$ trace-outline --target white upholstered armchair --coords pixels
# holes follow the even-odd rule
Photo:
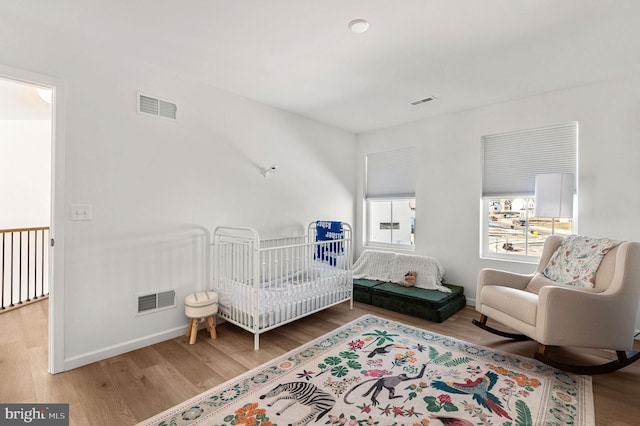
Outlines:
[[[551,236],[546,239],[539,264],[535,272],[528,275],[518,274],[492,269],[483,269],[478,276],[476,308],[481,315],[480,320],[472,320],[476,325],[501,336],[518,339],[533,339],[539,343],[535,358],[555,367],[580,374],[598,374],[614,371],[640,359],[640,353],[627,353],[633,349],[636,316],[640,295],[640,243],[624,242],[608,250],[597,267],[594,279],[584,287],[557,283],[548,278],[548,267],[561,255],[571,260],[572,251],[563,246],[563,253],[555,254],[565,239],[559,236]],[[586,366],[561,363],[549,357],[549,349],[553,346],[564,346],[615,350],[618,359],[602,365]],[[517,333],[501,331],[486,324],[490,318],[508,326]],[[576,262],[582,262],[581,256],[576,256]]]

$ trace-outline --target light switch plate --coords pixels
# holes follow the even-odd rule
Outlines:
[[[87,221],[92,220],[92,210],[91,205],[71,205],[71,221]]]

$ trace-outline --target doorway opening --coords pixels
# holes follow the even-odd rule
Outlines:
[[[20,307],[27,303],[41,299],[49,294],[48,253],[51,210],[51,158],[52,124],[51,89],[6,79],[0,79],[0,180],[3,184],[0,188],[0,200],[3,207],[0,211],[0,312]]]
[[[0,313],[24,307],[40,306],[44,314],[42,335],[48,335],[48,372],[53,373],[63,371],[63,334],[56,336],[55,330],[61,330],[61,321],[53,321],[56,316],[61,320],[62,302],[56,309],[52,299],[54,293],[53,242],[55,191],[57,184],[55,177],[56,162],[55,153],[58,138],[62,143],[61,129],[56,130],[56,114],[56,100],[57,80],[49,77],[0,65],[0,178],[4,184],[0,187],[0,203],[3,207],[0,213]],[[58,165],[64,165],[63,158]]]

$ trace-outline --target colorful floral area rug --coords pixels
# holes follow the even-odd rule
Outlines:
[[[145,421],[140,425],[255,425],[265,426],[288,425],[451,425],[460,426],[483,425],[517,426],[526,425],[594,425],[594,414],[591,378],[562,372],[533,360],[474,345],[422,329],[370,315],[366,315],[324,336],[247,373]]]

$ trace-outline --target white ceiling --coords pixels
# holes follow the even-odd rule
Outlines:
[[[0,14],[76,36],[77,40],[134,57],[258,101],[358,133],[448,113],[640,72],[640,0],[187,0],[26,0],[1,2]],[[357,17],[370,21],[369,32],[357,35],[348,32],[347,23]],[[439,100],[413,107],[410,102],[432,95]]]

